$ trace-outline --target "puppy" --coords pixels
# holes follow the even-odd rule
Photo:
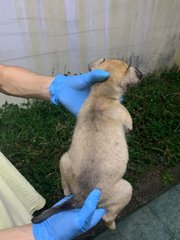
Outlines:
[[[123,179],[127,167],[128,159],[128,148],[125,136],[125,132],[132,130],[132,119],[126,108],[119,102],[119,98],[125,94],[129,86],[137,84],[142,76],[139,70],[133,67],[129,67],[126,63],[116,59],[100,59],[89,64],[89,70],[100,69],[106,70],[110,73],[110,77],[104,82],[94,84],[91,88],[90,94],[88,98],[85,102],[78,115],[77,121],[69,151],[64,154],[60,160],[60,167],[62,187],[66,196],[70,194],[74,194],[72,208],[81,207],[90,191],[96,188],[101,189],[101,198],[98,207],[107,209],[107,213],[103,216],[106,226],[111,229],[116,229],[115,219],[120,212],[129,202],[132,196],[132,187],[130,183]],[[63,209],[64,206],[54,207],[54,213],[52,208],[46,211],[44,215],[40,215],[38,220],[33,222],[38,222]]]

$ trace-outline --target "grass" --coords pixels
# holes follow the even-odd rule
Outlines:
[[[75,121],[74,117],[61,107],[57,107],[47,102],[39,101],[29,102],[20,107],[13,104],[6,104],[1,108],[0,131],[0,136],[1,150],[5,155],[29,181],[47,200],[48,205],[56,201],[62,194],[60,184],[58,163],[61,155],[67,150],[70,144],[72,134]]]
[[[58,164],[60,157],[69,147],[75,123],[75,118],[62,107],[53,105],[44,101],[34,101],[20,106],[13,104],[5,104],[0,110],[0,144],[1,150],[5,155],[40,193],[47,199],[47,207],[57,201],[62,195],[62,191],[60,183],[59,167]],[[162,174],[162,178],[167,184],[171,183],[172,177],[168,172],[169,168],[174,166],[179,163],[180,155],[179,151],[180,147],[179,135],[180,125],[179,126],[180,118],[179,100],[180,94],[180,71],[168,71],[163,73],[158,77],[152,75],[145,77],[141,84],[137,87],[130,90],[126,96],[124,104],[132,115],[134,126],[134,130],[127,137],[129,148],[130,160],[126,177],[132,182],[136,180],[141,174],[154,166],[162,165],[166,167],[167,171]]]
[[[164,72],[157,78],[155,75],[147,76],[138,87],[130,90],[127,95],[125,104],[132,116],[134,125],[134,129],[128,139],[129,145],[130,157],[131,161],[129,165],[129,170],[132,170],[132,176],[128,177],[133,178],[140,173],[154,165],[165,165],[167,168],[172,167],[179,163],[180,155],[180,141],[179,137],[180,129],[180,89],[180,72],[168,71],[170,72]]]
[[[169,186],[174,182],[174,178],[173,174],[168,170],[170,169],[167,169],[161,173],[161,179],[163,183],[165,186]]]

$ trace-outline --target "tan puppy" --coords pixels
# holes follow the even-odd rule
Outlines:
[[[102,69],[110,72],[110,77],[104,82],[94,84],[91,89],[91,93],[82,108],[78,116],[70,149],[62,157],[60,161],[61,180],[65,195],[74,194],[74,198],[79,202],[80,207],[92,189],[97,188],[102,191],[99,207],[104,207],[107,211],[103,218],[107,227],[114,229],[116,228],[115,219],[119,213],[130,201],[132,194],[132,185],[122,178],[126,170],[128,161],[128,148],[125,136],[125,132],[132,129],[132,120],[128,111],[119,101],[120,96],[124,95],[127,90],[128,86],[133,85],[138,83],[142,75],[136,68],[130,67],[125,63],[117,59],[107,60],[101,59],[90,64],[88,69]]]
[[[127,66],[124,62],[115,59],[109,60],[101,59],[89,64],[89,70],[96,69],[103,69],[110,72],[110,77],[104,82],[94,84],[91,89],[91,93],[81,109],[77,119],[77,123],[75,128],[71,146],[68,152],[63,155],[60,161],[60,166],[62,186],[65,195],[73,194],[74,198],[64,204],[48,209],[38,216],[32,219],[32,223],[39,223],[52,215],[60,211],[80,207],[83,205],[85,199],[92,189],[99,188],[102,192],[99,207],[104,207],[107,211],[103,218],[107,227],[114,229],[116,228],[115,219],[119,213],[130,201],[132,194],[132,187],[123,177],[127,167],[128,159],[128,149],[125,136],[125,132],[132,129],[132,120],[130,114],[123,105],[119,103],[119,99],[127,90],[128,86],[138,83],[142,75],[136,68]]]

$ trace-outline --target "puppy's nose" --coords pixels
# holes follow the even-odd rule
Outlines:
[[[136,68],[135,67],[135,72],[138,78],[141,79],[143,76],[143,74]]]

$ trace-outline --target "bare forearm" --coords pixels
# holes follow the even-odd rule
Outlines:
[[[2,230],[0,232],[0,239],[3,240],[8,240],[6,239],[11,240],[34,240],[34,237],[32,231],[32,226],[30,223],[29,225],[21,226],[23,227],[18,227]]]
[[[8,95],[9,95],[28,98],[45,99],[49,100],[50,99],[49,86],[53,78],[54,77],[42,76],[35,73],[20,67],[12,66],[8,66],[0,64],[0,91]]]

